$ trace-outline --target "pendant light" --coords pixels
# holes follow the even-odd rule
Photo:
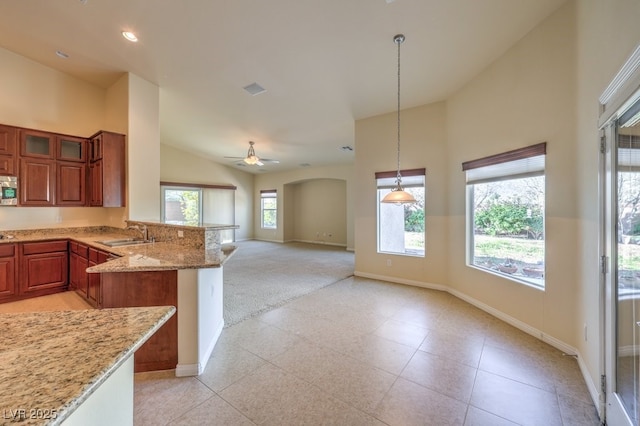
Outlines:
[[[401,184],[402,182],[400,168],[400,45],[404,42],[405,37],[402,33],[394,36],[393,41],[397,44],[398,48],[397,85],[397,168],[396,187],[391,190],[381,201],[383,203],[393,203],[398,204],[415,203],[416,201],[414,197],[403,189]]]

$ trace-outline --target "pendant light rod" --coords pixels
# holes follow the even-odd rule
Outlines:
[[[402,182],[400,170],[400,112],[401,108],[400,99],[401,90],[400,79],[400,46],[405,40],[405,36],[402,34],[396,34],[393,39],[398,48],[397,53],[397,164],[396,187],[391,190],[381,201],[383,203],[393,203],[397,205],[416,202],[414,197],[403,189],[401,184]]]
[[[400,111],[401,107],[400,98],[401,93],[400,88],[401,87],[400,80],[401,76],[400,67],[401,62],[400,59],[400,48],[401,44],[405,41],[405,36],[402,34],[395,35],[393,40],[397,45],[397,174],[398,186],[400,186],[401,175],[400,174]]]

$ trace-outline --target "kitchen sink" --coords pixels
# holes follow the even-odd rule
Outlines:
[[[125,239],[114,239],[110,240],[96,241],[97,243],[105,245],[111,247],[118,247],[125,246],[142,244],[149,243],[149,241],[130,238]]]

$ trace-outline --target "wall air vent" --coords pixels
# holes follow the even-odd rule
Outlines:
[[[309,163],[302,163],[298,165],[301,167],[309,167],[312,165]]]
[[[253,83],[248,85],[242,88],[246,91],[253,96],[266,92],[266,89],[259,85],[259,84],[255,82]]]

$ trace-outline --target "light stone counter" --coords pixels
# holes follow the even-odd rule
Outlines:
[[[98,243],[104,240],[139,237],[137,233],[123,229],[108,227],[97,227],[7,231],[3,231],[4,238],[0,239],[0,244],[44,241],[60,239],[70,239],[116,255],[121,258],[88,268],[89,273],[149,271],[212,268],[220,267],[237,249],[232,245],[225,246],[218,244],[207,244],[207,232],[235,228],[235,226],[217,225],[208,225],[209,228],[191,228],[200,232],[187,233],[184,238],[169,238],[165,235],[160,235],[168,229],[181,228],[185,229],[191,227],[169,226],[163,226],[154,232],[160,237],[165,237],[168,241],[117,247],[111,247]]]
[[[0,330],[4,343],[0,352],[0,368],[2,380],[0,386],[1,424],[32,424],[55,425],[60,424],[77,410],[126,362],[132,357],[133,353],[175,313],[175,306],[156,307],[7,314],[0,315]]]

